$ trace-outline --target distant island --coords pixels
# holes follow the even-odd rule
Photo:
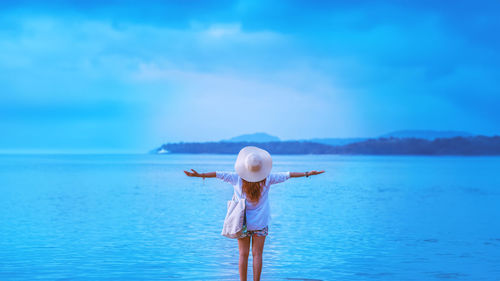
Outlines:
[[[250,145],[257,146],[267,150],[272,154],[328,154],[351,155],[471,155],[500,155],[500,136],[459,136],[444,138],[425,138],[405,137],[401,138],[392,136],[367,139],[358,139],[358,141],[348,142],[338,145],[327,144],[309,140],[295,141],[254,141],[239,140],[212,142],[190,142],[166,143],[151,152],[157,154],[180,153],[232,154],[237,154],[242,147]],[[353,138],[348,140],[357,140]]]
[[[399,130],[401,131],[396,131],[386,134],[379,136],[382,138],[388,138],[392,137],[397,138],[415,138],[431,140],[442,138],[466,137],[474,136],[474,134],[468,132],[458,131],[446,131],[424,130]]]

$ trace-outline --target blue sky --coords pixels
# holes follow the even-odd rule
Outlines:
[[[35,1],[1,1],[0,14],[0,151],[38,150],[45,151],[146,151],[164,142],[221,140],[245,133],[266,132],[284,139],[300,139],[318,137],[370,137],[401,129],[460,130],[489,135],[500,134],[500,87],[500,21],[498,17],[500,2],[494,1],[173,1],[56,1],[40,3]]]

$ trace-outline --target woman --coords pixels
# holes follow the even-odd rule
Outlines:
[[[234,196],[238,199],[245,198],[246,204],[246,229],[238,239],[239,251],[239,268],[240,280],[247,281],[247,274],[248,260],[250,244],[252,244],[252,248],[254,281],[260,280],[262,265],[262,255],[265,239],[268,233],[268,225],[270,221],[270,211],[268,197],[268,192],[272,184],[276,184],[284,181],[292,177],[307,177],[323,173],[325,171],[293,172],[287,172],[271,173],[272,163],[272,159],[269,153],[262,149],[252,146],[246,146],[239,153],[235,165],[235,172],[222,172],[222,171],[203,173],[199,173],[192,169],[192,172],[184,171],[187,176],[194,177],[211,178],[216,177],[233,185],[234,189]]]

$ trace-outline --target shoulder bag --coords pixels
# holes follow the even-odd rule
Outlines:
[[[234,239],[239,238],[246,230],[245,220],[246,208],[245,198],[240,199],[236,199],[235,195],[233,195],[233,198],[227,202],[227,213],[224,222],[223,228],[221,234],[226,237]]]

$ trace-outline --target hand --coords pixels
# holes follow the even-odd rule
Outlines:
[[[202,177],[202,175],[198,173],[198,172],[193,169],[190,170],[193,172],[184,171],[185,174],[190,177]]]
[[[314,171],[309,171],[308,174],[309,176],[313,175],[317,175],[321,174],[325,172],[324,170],[318,171],[312,170]]]

